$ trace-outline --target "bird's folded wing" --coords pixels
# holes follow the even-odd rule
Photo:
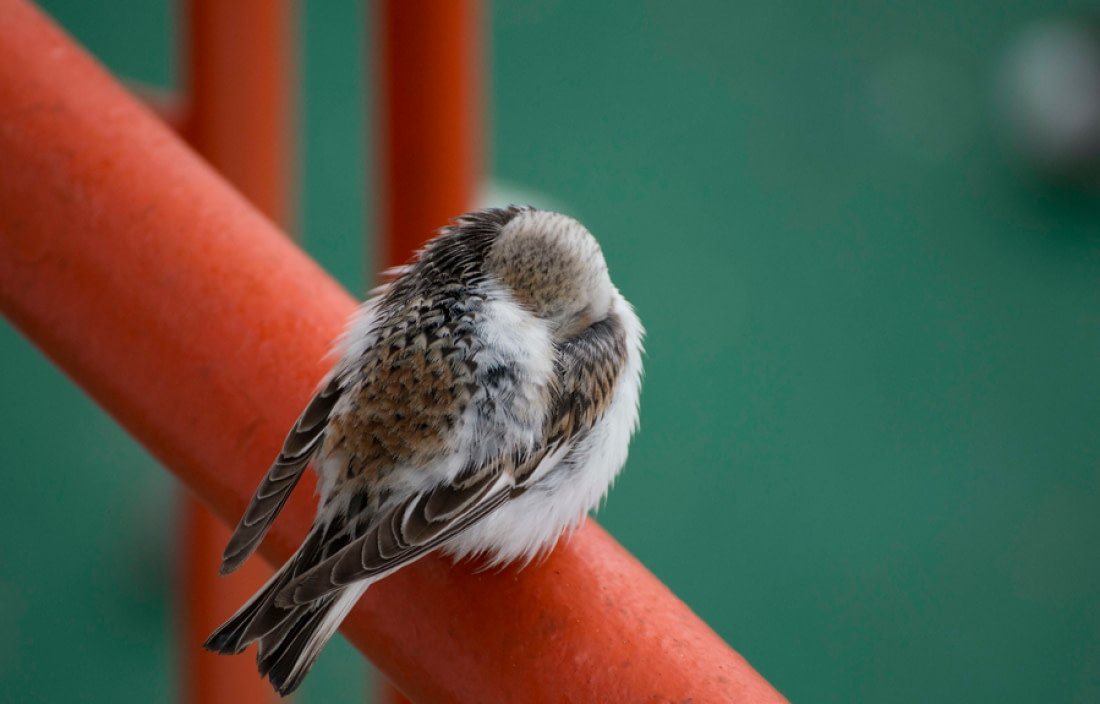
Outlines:
[[[418,558],[464,530],[523,489],[517,486],[510,472],[485,472],[480,478],[463,486],[441,485],[430,491],[416,494],[387,510],[369,530],[335,553],[300,575],[286,586],[278,596],[276,604],[284,608],[299,604],[306,604],[357,581],[379,578]]]
[[[333,408],[340,396],[340,379],[334,376],[312,399],[289,433],[277,458],[259,485],[225,549],[220,573],[224,576],[236,570],[256,549],[286,502],[317,449]]]

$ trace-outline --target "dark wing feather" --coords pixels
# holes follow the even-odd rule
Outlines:
[[[509,499],[525,490],[514,485],[509,472],[483,472],[477,479],[462,486],[442,485],[428,492],[416,494],[385,511],[365,533],[337,552],[302,574],[286,586],[276,599],[276,604],[284,608],[310,603],[355,582],[383,576],[415,560],[461,532]]]
[[[614,313],[603,320],[596,322],[560,346],[556,362],[559,384],[554,397],[553,409],[548,420],[545,433],[547,445],[573,443],[588,432],[606,412],[613,401],[614,393],[628,356],[626,334],[620,318]]]
[[[332,410],[340,396],[340,379],[334,376],[311,400],[287,436],[282,450],[258,487],[225,549],[220,573],[224,576],[236,570],[256,549],[286,502],[317,449]]]

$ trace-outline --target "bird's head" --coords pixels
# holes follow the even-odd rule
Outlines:
[[[486,267],[509,289],[519,303],[551,324],[554,337],[559,341],[568,339],[609,315],[614,291],[600,246],[584,226],[570,217],[553,212],[524,209],[502,227],[487,254]]]

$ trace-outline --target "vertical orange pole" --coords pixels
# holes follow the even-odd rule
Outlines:
[[[292,219],[293,118],[293,0],[193,0],[188,4],[187,79],[190,111],[185,130],[192,145],[266,215],[287,229]],[[277,694],[259,677],[252,657],[223,658],[200,649],[202,641],[271,577],[272,569],[260,560],[249,561],[233,579],[221,580],[218,576],[221,555],[230,529],[188,494],[181,505],[178,615],[182,640],[180,647],[182,701],[197,704],[279,701]]]
[[[378,168],[381,193],[378,204],[381,215],[376,246],[379,260],[389,267],[403,264],[440,227],[475,205],[483,167],[483,8],[481,0],[454,0],[444,3],[409,2],[405,0],[382,0],[379,4],[378,55],[380,88],[377,144],[380,161]],[[405,704],[409,701],[386,679],[379,690],[379,699],[386,704]]]
[[[391,265],[403,263],[434,231],[473,206],[481,179],[483,146],[481,128],[483,115],[482,64],[483,9],[480,0],[455,0],[438,3],[383,0],[379,3],[379,81],[381,110],[378,121],[379,183],[380,187],[379,260]]]

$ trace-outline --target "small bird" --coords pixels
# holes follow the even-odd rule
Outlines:
[[[356,601],[371,584],[436,549],[457,559],[478,555],[488,568],[516,561],[525,564],[549,552],[564,533],[570,533],[601,500],[625,462],[630,438],[637,426],[643,329],[632,307],[612,284],[598,241],[578,222],[562,214],[515,206],[467,213],[445,228],[361,306],[337,346],[340,357],[289,433],[280,453],[261,482],[224,551],[221,575],[232,573],[256,550],[308,465],[318,473],[319,508],[304,543],[259,592],[206,640],[205,649],[234,655],[258,640],[257,668],[282,696],[294,691]]]

